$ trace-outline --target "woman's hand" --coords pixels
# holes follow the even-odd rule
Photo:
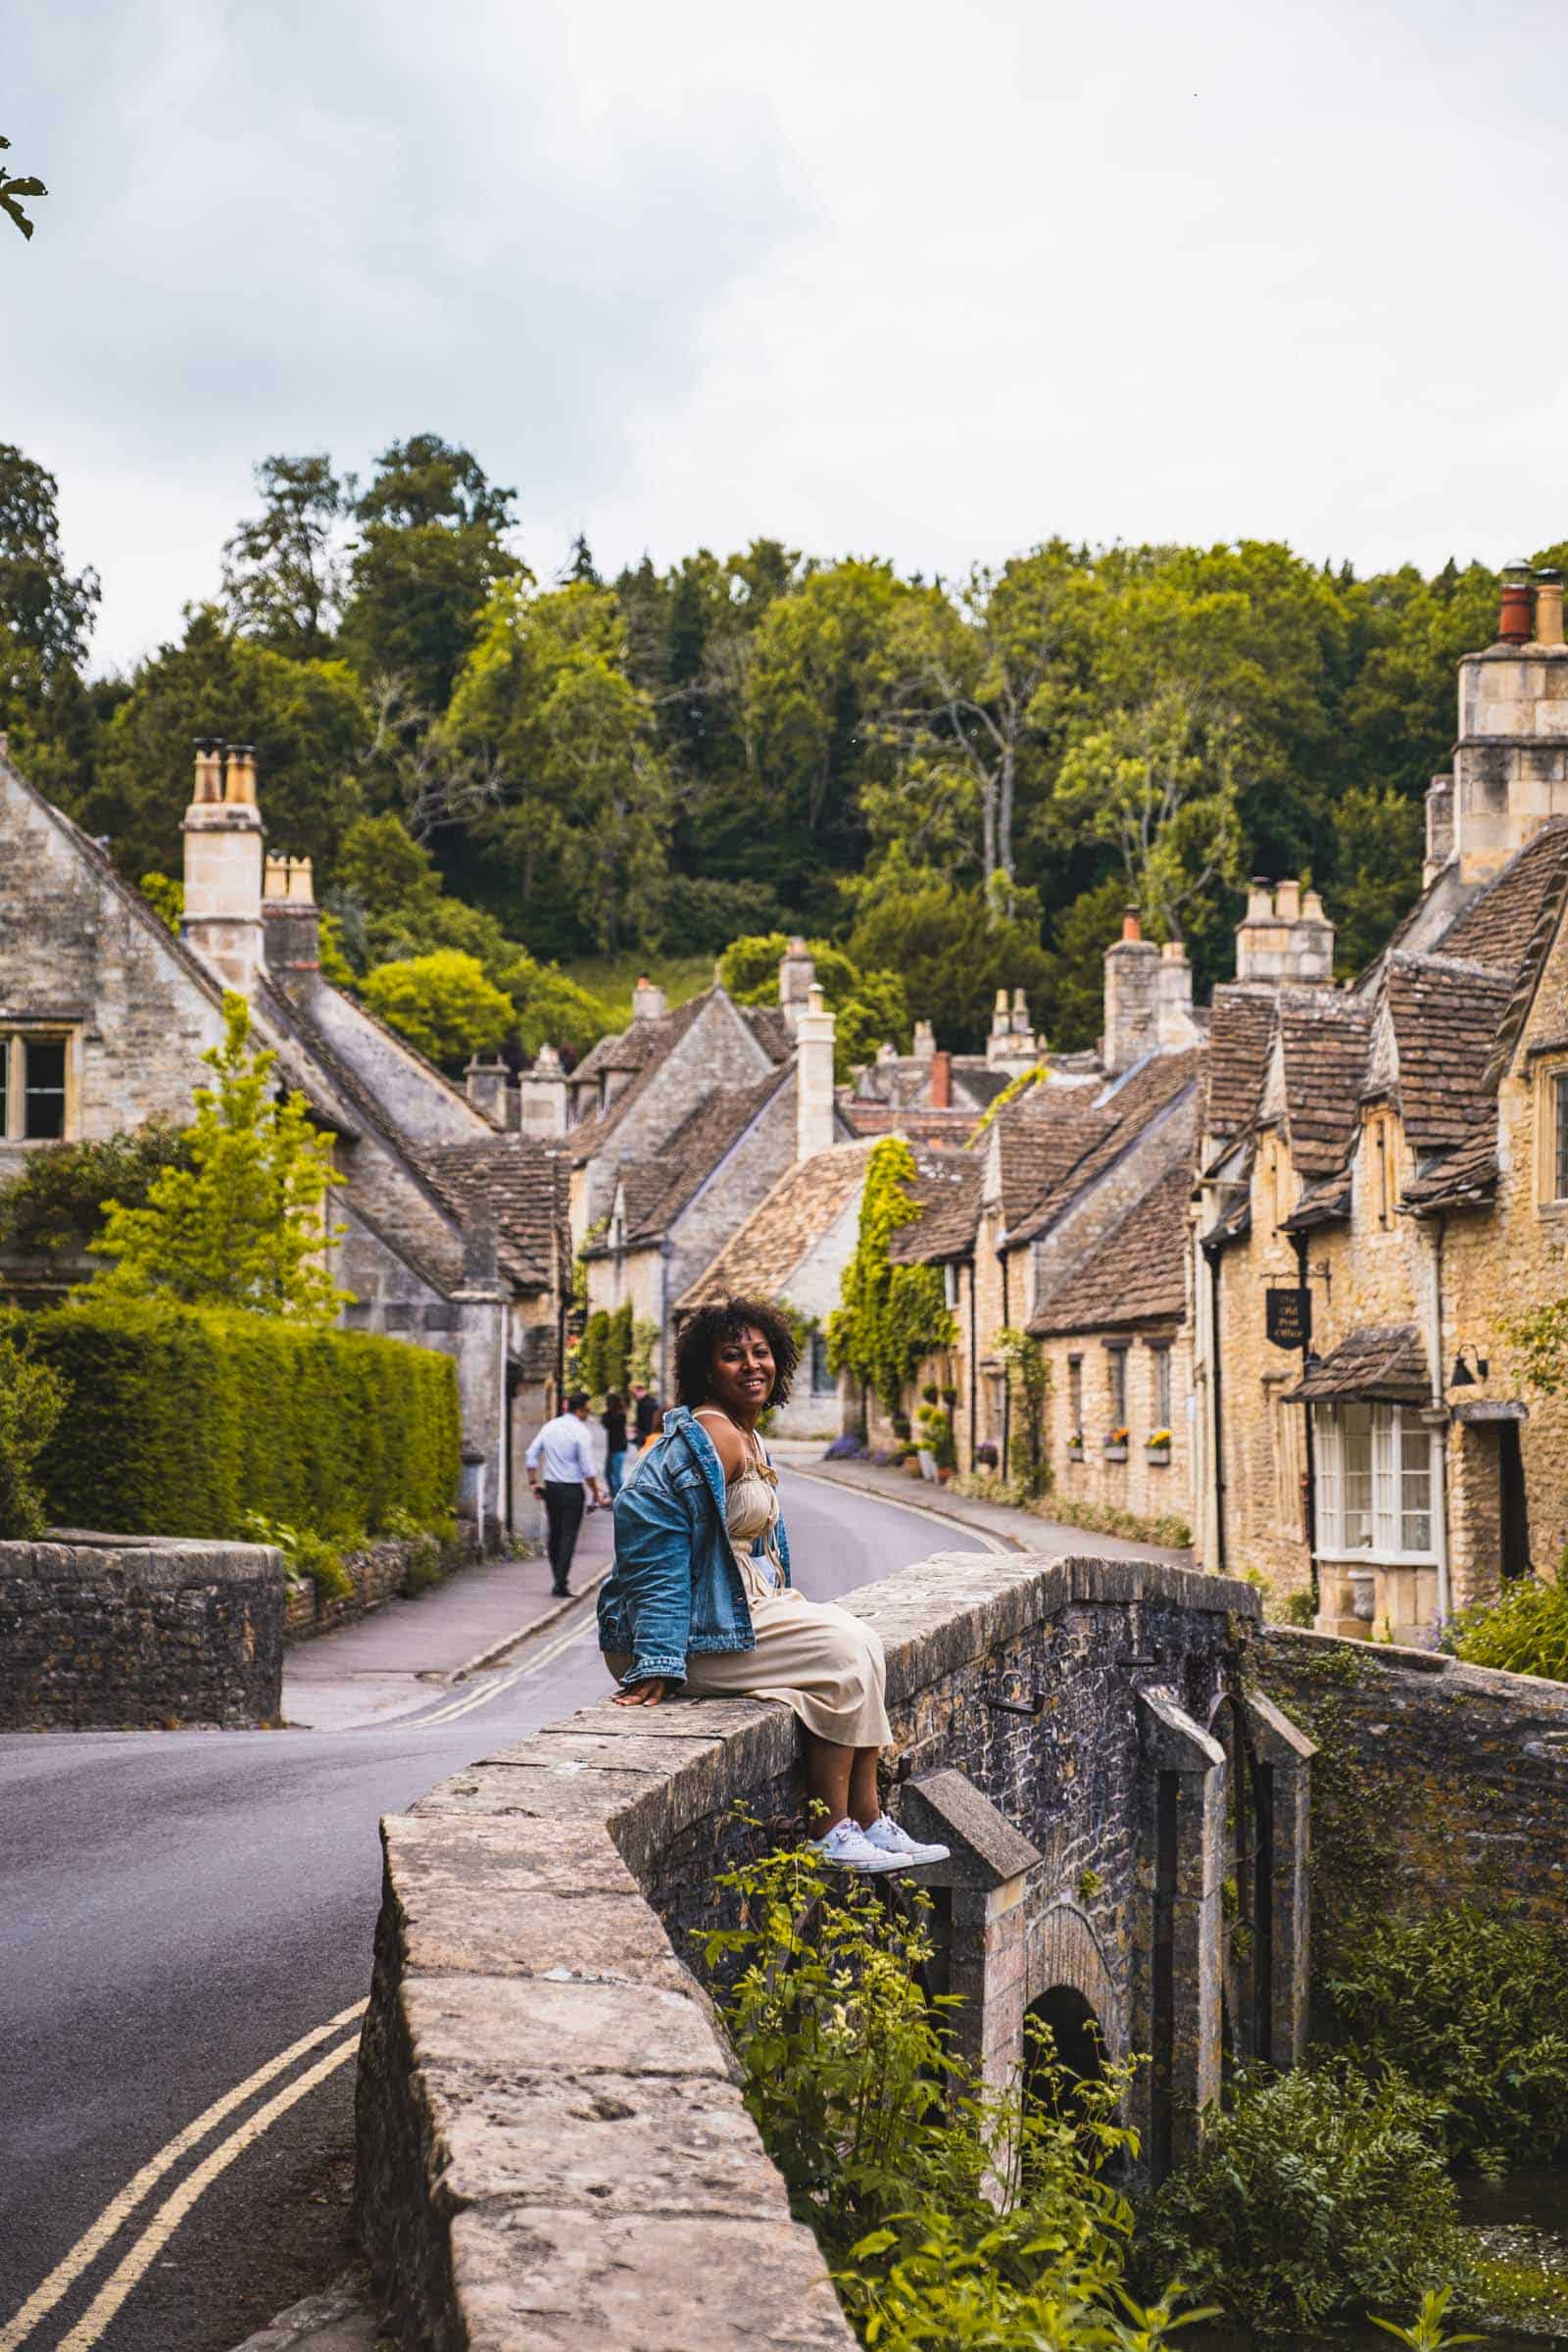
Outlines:
[[[613,1703],[623,1706],[646,1705],[658,1705],[663,1701],[667,1687],[665,1678],[654,1677],[628,1690],[617,1692],[613,1697]]]

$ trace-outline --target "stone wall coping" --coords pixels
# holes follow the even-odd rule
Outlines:
[[[282,1583],[283,1557],[274,1546],[237,1542],[115,1535],[93,1531],[48,1530],[42,1539],[0,1542],[0,1574],[17,1570],[55,1578],[74,1572],[90,1577],[108,1574],[120,1560],[134,1564],[138,1574],[153,1574],[162,1580],[187,1578],[203,1582],[250,1579],[270,1562]]]
[[[672,1841],[794,1768],[799,1733],[787,1706],[748,1699],[671,1699],[656,1709],[620,1710],[606,1699],[486,1756],[383,1822],[383,1898],[358,2087],[358,2223],[378,2282],[410,2338],[437,2352],[497,2352],[523,2341],[543,2352],[593,2341],[597,2352],[735,2352],[763,2341],[789,2352],[845,2352],[854,2344],[814,2240],[797,2222],[739,2094],[734,2060],[706,1993],[680,1960],[645,1893]],[[945,1552],[847,1595],[841,1604],[877,1627],[887,1647],[890,1702],[899,1710],[941,1680],[1075,1608],[1132,1612],[1130,1651],[1147,1639],[1136,1612],[1162,1605],[1259,1623],[1256,1589],[1158,1561]]]
[[[1541,1711],[1568,1716],[1568,1683],[1478,1666],[1446,1653],[1318,1633],[1309,1629],[1267,1625],[1262,1628],[1262,1639],[1285,1649],[1341,1653],[1373,1670],[1446,1678],[1457,1692],[1467,1687]]]

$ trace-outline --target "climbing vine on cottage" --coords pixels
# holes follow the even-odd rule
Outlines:
[[[1035,1499],[1050,1489],[1052,1477],[1044,1440],[1044,1411],[1050,1385],[1050,1364],[1039,1342],[1020,1329],[1005,1327],[997,1334],[996,1353],[1005,1366],[1010,1398],[1010,1431],[1008,1472],[1015,1487],[1029,1499]]]
[[[888,1138],[877,1145],[869,1157],[856,1250],[841,1279],[841,1304],[827,1320],[829,1366],[834,1373],[844,1369],[873,1387],[890,1415],[898,1411],[903,1391],[924,1357],[953,1344],[956,1331],[945,1298],[942,1273],[933,1266],[890,1263],[890,1249],[897,1233],[919,1213],[907,1188],[916,1172],[913,1154],[902,1138]]]

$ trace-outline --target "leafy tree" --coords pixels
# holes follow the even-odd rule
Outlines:
[[[845,952],[820,939],[808,943],[826,1003],[835,1013],[835,1075],[840,1084],[848,1081],[857,1066],[872,1059],[884,1039],[906,1051],[911,1030],[904,983],[897,971],[861,971]],[[766,1004],[776,1001],[778,965],[789,946],[787,934],[776,933],[745,936],[733,942],[718,961],[718,976],[733,1000],[742,1004]]]
[[[1365,968],[1381,952],[1420,892],[1424,844],[1423,805],[1393,788],[1353,785],[1337,802],[1333,810],[1334,867],[1340,878],[1333,895],[1333,910],[1337,924],[1337,962],[1346,977]]]
[[[625,674],[625,623],[612,592],[581,581],[546,594],[530,595],[513,584],[500,589],[486,612],[482,633],[453,698],[449,728],[456,741],[494,757],[503,805],[476,827],[476,837],[516,880],[524,920],[564,896],[580,935],[611,951],[625,937],[640,942],[654,938],[662,902],[670,793],[648,696]]]
[[[274,454],[254,468],[264,512],[239,525],[223,549],[223,586],[228,614],[235,628],[278,652],[308,661],[328,655],[342,600],[344,564],[339,543],[342,521],[351,509],[356,484],[353,476],[337,477],[326,453],[293,458]]]
[[[27,214],[22,200],[46,196],[48,192],[44,182],[34,175],[17,175],[0,166],[0,206],[26,240],[31,240],[35,224]],[[10,150],[11,141],[0,136],[0,151]]]
[[[153,870],[141,875],[139,885],[142,894],[171,933],[177,937],[180,931],[184,909],[184,889],[183,882],[164,872]]]
[[[449,1068],[462,1066],[473,1054],[494,1052],[514,1033],[514,1015],[513,1002],[487,979],[478,958],[450,948],[379,966],[366,975],[361,991],[368,1006],[432,1060]]]
[[[888,1252],[894,1236],[919,1212],[906,1188],[916,1173],[912,1152],[903,1138],[889,1137],[875,1147],[868,1160],[855,1253],[841,1276],[841,1304],[828,1318],[827,1333],[830,1370],[847,1370],[875,1389],[890,1416],[899,1412],[903,1390],[924,1356],[952,1343],[956,1328],[946,1303],[941,1270],[929,1265],[892,1265]]]
[[[1049,979],[1043,1006],[1035,1007],[1037,1024],[1048,1007],[1052,1043],[1058,1049],[1071,1052],[1093,1048],[1100,1037],[1103,1013],[1103,954],[1120,934],[1122,915],[1130,898],[1124,873],[1118,870],[1108,874],[1075,900],[1055,923],[1049,959]]]
[[[191,611],[181,645],[166,645],[136,670],[128,695],[115,710],[100,747],[95,779],[74,811],[89,830],[109,836],[117,861],[127,874],[178,866],[180,821],[192,796],[192,739],[213,734],[255,745],[270,839],[275,847],[314,858],[322,872],[330,871],[341,838],[362,804],[358,769],[369,729],[368,708],[360,684],[342,662],[295,662],[231,630],[214,607]]]
[[[315,1321],[330,1321],[343,1299],[320,1261],[329,1234],[323,1213],[330,1190],[343,1180],[332,1167],[330,1141],[312,1126],[303,1095],[277,1091],[275,1053],[252,1048],[250,1012],[242,997],[224,992],[224,1042],[202,1056],[215,1081],[194,1091],[195,1119],[183,1136],[186,1158],[155,1176],[140,1206],[106,1200],[104,1229],[90,1249],[109,1261],[94,1286],[109,1295],[170,1298],[183,1304],[214,1304]]]
[[[516,1017],[516,1034],[524,1053],[532,1058],[547,1042],[572,1058],[580,1057],[601,1038],[615,1031],[622,1023],[603,1000],[571,979],[555,964],[541,963],[521,953],[505,968],[502,983],[511,999]]]
[[[390,672],[405,680],[414,702],[430,713],[444,712],[460,666],[477,640],[480,613],[500,581],[526,575],[504,541],[514,523],[514,491],[491,484],[472,453],[429,433],[388,447],[376,460],[376,473],[353,509],[362,532],[351,562],[349,599],[343,618],[343,644],[365,678]]]
[[[56,478],[13,444],[0,444],[0,726],[10,734],[13,755],[37,785],[63,799],[79,790],[90,773],[93,723],[90,699],[80,674],[100,594],[98,577],[90,568],[74,575],[67,568],[59,538]]]
[[[847,947],[858,968],[900,974],[911,1015],[931,1020],[940,1042],[961,1051],[983,1048],[998,988],[1024,989],[1038,1022],[1048,1002],[1054,967],[1040,943],[1038,906],[1031,892],[1015,892],[1012,913],[1000,917],[983,889],[959,890],[938,872],[909,865],[892,856],[854,893],[855,920]]]
[[[190,1165],[186,1132],[155,1120],[139,1128],[99,1140],[55,1144],[29,1152],[18,1176],[0,1192],[0,1251],[25,1258],[65,1258],[86,1252],[103,1224],[105,1200],[114,1200],[128,1208],[144,1206],[154,1181],[167,1170]]]
[[[25,1540],[42,1534],[45,1520],[44,1497],[33,1472],[38,1458],[47,1446],[68,1402],[68,1389],[51,1367],[32,1358],[20,1335],[20,1326],[0,1327],[0,1541]]]

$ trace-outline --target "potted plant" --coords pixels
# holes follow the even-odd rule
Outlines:
[[[1069,1461],[1082,1462],[1085,1457],[1085,1439],[1081,1429],[1069,1433],[1066,1443],[1066,1456]]]
[[[1129,1430],[1125,1425],[1110,1430],[1103,1443],[1103,1455],[1107,1461],[1125,1461],[1128,1457]]]
[[[1172,1442],[1172,1432],[1166,1428],[1153,1431],[1146,1441],[1146,1453],[1152,1466],[1168,1466],[1171,1459]]]

